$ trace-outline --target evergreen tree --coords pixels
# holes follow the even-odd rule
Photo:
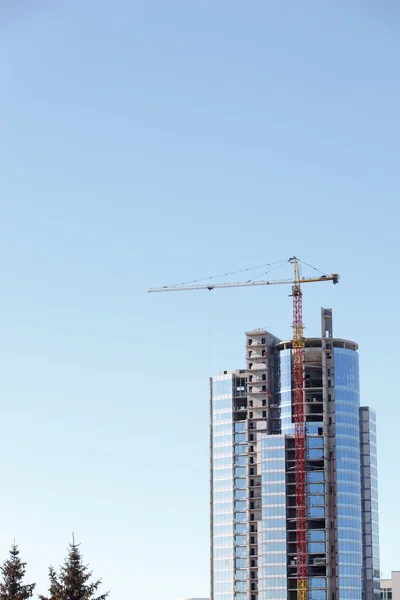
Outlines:
[[[101,580],[90,583],[92,572],[88,570],[88,566],[83,564],[81,554],[79,550],[79,546],[73,539],[73,543],[69,545],[68,554],[64,562],[64,565],[60,567],[59,573],[52,567],[49,568],[49,577],[50,581],[49,592],[49,596],[39,596],[40,600],[104,600],[108,597],[109,592],[103,594],[99,596],[95,596],[97,590],[101,584]]]
[[[3,580],[0,584],[0,600],[26,600],[32,597],[35,586],[35,583],[23,585],[22,582],[25,575],[26,568],[26,563],[23,563],[20,558],[18,546],[14,542],[10,549],[10,558],[4,561],[3,565],[0,568],[1,575]]]

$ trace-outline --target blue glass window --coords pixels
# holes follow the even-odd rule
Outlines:
[[[245,490],[247,489],[237,489],[239,490],[235,490],[235,495],[234,493],[235,500],[242,500],[246,498],[247,491]]]
[[[315,518],[324,517],[325,514],[324,507],[314,506],[312,507],[308,507],[307,512],[308,516],[312,518]]]
[[[307,472],[306,476],[307,482],[312,483],[322,483],[324,480],[324,472],[322,471],[313,471],[311,472]]]
[[[246,536],[244,535],[236,535],[235,538],[235,544],[238,545],[246,545]]]
[[[218,381],[213,380],[213,396],[218,395],[228,395],[228,394],[232,395],[232,378],[229,378],[229,379]]]
[[[235,563],[237,569],[242,568],[246,568],[247,566],[247,559],[237,559],[236,558]]]
[[[246,488],[246,479],[244,478],[235,478],[234,481],[235,488]]]
[[[246,516],[246,512],[236,512],[235,515],[235,521],[236,523],[241,522],[246,522],[247,520]]]
[[[245,432],[246,430],[246,422],[235,422],[234,427],[234,429],[235,433]]]
[[[247,590],[247,581],[237,581],[236,584],[236,591],[239,592],[246,592]],[[236,597],[237,599],[237,596]]]
[[[326,578],[322,577],[312,577],[314,578],[309,578],[308,583],[308,587],[311,588],[315,588],[317,589],[326,588]]]

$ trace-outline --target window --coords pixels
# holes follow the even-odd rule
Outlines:
[[[265,381],[266,381],[266,374],[262,374],[262,380]]]
[[[253,365],[254,364],[250,362],[249,365],[249,369],[251,369]]]
[[[261,340],[261,344],[266,344],[266,338],[262,338]]]

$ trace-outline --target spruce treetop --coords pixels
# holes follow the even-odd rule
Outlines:
[[[23,584],[26,568],[26,563],[22,562],[20,558],[18,546],[14,542],[11,547],[9,552],[10,556],[3,564],[0,568],[0,572],[3,580],[0,584],[0,600],[27,600],[32,597],[35,586],[35,584]]]
[[[73,539],[73,543],[69,545],[68,554],[58,573],[53,567],[49,567],[49,577],[50,581],[49,592],[49,596],[39,596],[40,600],[106,600],[109,594],[109,591],[96,597],[96,593],[102,582],[101,579],[91,583],[92,571],[89,571],[88,566],[83,564],[82,556],[79,549],[79,545]]]

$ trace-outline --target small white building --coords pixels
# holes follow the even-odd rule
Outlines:
[[[381,596],[381,600],[400,600],[400,571],[392,571],[391,575],[391,579],[380,579]]]

